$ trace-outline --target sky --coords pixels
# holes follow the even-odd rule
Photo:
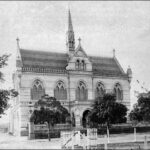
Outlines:
[[[22,48],[34,50],[47,51],[66,52],[66,33],[68,25],[68,7],[71,11],[72,19],[76,42],[76,47],[78,44],[78,38],[81,37],[81,44],[85,51],[88,55],[105,56],[112,57],[114,48],[116,51],[116,56],[125,72],[130,64],[133,74],[133,78],[131,84],[131,104],[133,105],[137,100],[134,91],[143,92],[142,86],[150,90],[150,69],[149,65],[150,51],[150,1],[5,1],[0,1],[0,55],[7,54],[12,54],[8,62],[8,66],[1,70],[5,75],[5,82],[0,84],[1,88],[12,88],[12,74],[15,70],[15,61],[17,49],[16,38],[19,37],[20,41],[20,47]],[[140,84],[136,81],[140,81]]]

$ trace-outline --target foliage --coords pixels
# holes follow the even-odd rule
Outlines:
[[[140,95],[138,98],[138,102],[134,105],[133,109],[130,113],[129,116],[131,121],[133,122],[137,121],[135,122],[142,122],[140,121],[149,122],[150,120],[150,96],[149,94],[146,96]]]
[[[6,113],[4,113],[5,111],[6,110],[10,107],[10,104],[8,102],[10,98],[10,96],[15,97],[18,95],[18,91],[17,93],[14,89],[10,90],[0,90],[0,117],[1,119],[1,115]]]
[[[4,68],[2,67],[7,66],[7,62],[10,55],[4,55],[0,56],[0,68]],[[0,80],[3,81],[4,81],[4,77],[3,79],[4,76],[2,72],[0,70]]]
[[[95,99],[93,106],[92,104],[92,109],[91,113],[89,117],[90,117],[90,121],[94,124],[99,124],[97,125],[106,124],[108,128],[111,125],[109,124],[122,123],[126,122],[127,109],[126,106],[120,103],[116,102],[116,100],[115,95],[110,93],[105,93],[103,97],[99,97]]]
[[[6,90],[0,89],[0,117],[1,119],[1,115],[4,114],[5,110],[6,110],[10,107],[10,103],[9,105],[8,102],[10,98],[10,96],[15,97],[18,95],[18,91],[17,93],[14,89],[10,90]],[[8,57],[11,55],[2,55],[4,56],[0,56],[0,68],[1,68],[7,65],[7,63]],[[4,76],[2,72],[0,70],[0,81],[4,81],[3,75]]]
[[[55,124],[60,123],[66,123],[67,118],[70,116],[66,108],[63,107],[60,102],[56,100],[56,98],[48,96],[49,95],[44,95],[39,101],[35,103],[35,108],[36,108],[33,113],[30,119],[30,121],[34,121],[35,124],[40,123],[47,123],[48,125],[49,130],[50,132],[50,128],[54,126]]]

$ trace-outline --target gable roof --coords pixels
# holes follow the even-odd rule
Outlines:
[[[116,58],[112,57],[101,57],[91,56],[89,57],[92,63],[93,71],[93,72],[95,75],[108,76],[126,76],[126,75],[120,66],[121,65],[117,62],[119,61],[116,61]]]
[[[21,49],[20,50],[22,60],[23,68],[38,68],[56,70],[61,70],[65,72],[66,70],[67,63],[68,59],[68,54],[66,53],[47,52],[43,51],[37,51]],[[119,64],[115,59],[116,58],[101,57],[89,56],[90,61],[92,62],[93,72],[94,75],[107,76],[127,76],[122,69]]]
[[[36,51],[30,50],[20,49],[20,51],[22,59],[23,67],[37,67],[44,68],[57,69],[64,70],[67,65],[67,58],[68,58],[67,54],[63,53],[48,52],[42,51]]]
[[[78,47],[77,47],[73,56],[77,56],[77,57],[81,55],[85,57],[88,57],[84,50],[83,49],[80,43],[79,43]],[[78,53],[81,52],[81,54]]]

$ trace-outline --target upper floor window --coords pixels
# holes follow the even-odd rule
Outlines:
[[[54,90],[54,97],[58,100],[66,100],[67,98],[67,91],[65,87],[63,82],[61,81],[59,81],[56,86]]]
[[[88,91],[84,82],[80,81],[78,86],[76,90],[76,99],[79,100],[83,101],[88,99]]]
[[[81,61],[77,60],[75,66],[76,64],[76,69],[79,70],[80,66],[80,62]]]
[[[116,100],[122,100],[123,98],[123,92],[120,84],[118,82],[116,85],[115,83],[114,91],[116,98]]]
[[[96,98],[99,97],[103,97],[104,93],[105,93],[105,89],[103,84],[100,82],[97,84],[95,96]]]
[[[41,81],[37,79],[38,80],[35,80],[31,89],[31,99],[35,100],[39,100],[45,93],[45,88],[44,90],[43,85]]]
[[[78,58],[75,65],[77,70],[86,70],[86,65],[84,60],[80,60]]]

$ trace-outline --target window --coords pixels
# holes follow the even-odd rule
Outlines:
[[[100,82],[97,84],[95,96],[96,98],[99,97],[103,97],[103,96],[105,92],[104,85]]]
[[[81,60],[77,60],[75,65],[77,70],[86,70],[86,65],[84,60],[80,61]]]
[[[85,70],[85,63],[83,59],[81,62],[81,70]]]
[[[76,69],[79,70],[80,66],[80,61],[78,59],[76,62]]]
[[[89,99],[88,98],[88,90],[87,90],[85,85],[84,82],[80,81],[78,86],[76,90],[76,99],[82,101]]]
[[[65,87],[64,88],[64,83],[61,81],[59,81],[56,86],[54,90],[54,97],[58,100],[66,100],[67,98],[67,91]]]
[[[114,92],[116,96],[116,100],[122,100],[123,98],[123,92],[121,87],[119,83],[117,83],[114,88]]]
[[[44,90],[42,82],[39,80],[35,80],[32,88],[31,89],[31,99],[34,100],[38,100],[45,94],[45,90]]]

